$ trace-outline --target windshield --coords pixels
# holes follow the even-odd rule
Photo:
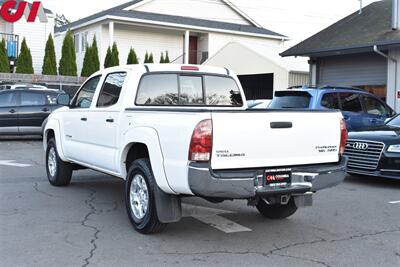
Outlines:
[[[393,126],[400,127],[400,115],[397,116],[393,119],[388,122],[387,125]]]
[[[269,106],[270,109],[275,109],[296,108],[302,109],[306,108],[309,108],[311,100],[311,96],[310,94],[306,92],[296,91],[281,91],[275,93],[275,96]]]

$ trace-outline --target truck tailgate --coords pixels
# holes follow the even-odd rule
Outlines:
[[[213,148],[211,166],[213,170],[247,168],[293,166],[300,165],[339,162],[340,133],[340,120],[342,116],[340,112],[300,111],[241,111],[239,112],[212,112],[213,130]]]

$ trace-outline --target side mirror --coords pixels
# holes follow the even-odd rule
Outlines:
[[[57,104],[60,105],[65,106],[69,106],[70,104],[70,96],[67,94],[60,94],[59,96],[58,94],[57,100]]]

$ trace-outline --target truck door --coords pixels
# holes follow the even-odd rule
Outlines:
[[[121,108],[119,102],[121,92],[127,73],[125,72],[116,72],[114,73],[110,73],[106,76],[102,85],[96,101],[91,109],[87,112],[88,120],[87,124],[89,128],[88,135],[91,145],[89,144],[87,153],[91,155],[88,160],[91,165],[94,165],[113,172],[117,172],[117,165],[115,161],[117,150],[118,152],[117,144],[118,120]]]

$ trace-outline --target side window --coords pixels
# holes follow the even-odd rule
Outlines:
[[[17,105],[16,100],[16,94],[11,92],[6,93],[0,94],[0,107],[12,107]]]
[[[362,112],[362,106],[360,101],[359,94],[353,93],[340,93],[340,98],[342,106],[342,110],[344,111],[355,112]]]
[[[238,107],[243,105],[243,101],[241,96],[240,91],[236,83],[233,79],[225,77],[213,76],[205,76],[206,105],[215,106],[234,106]]]
[[[136,101],[136,105],[178,105],[178,80],[176,74],[156,74],[152,75],[148,75],[143,77],[140,83],[137,94]]]
[[[90,79],[90,80],[86,82],[75,97],[73,102],[72,107],[77,108],[89,108],[91,104],[93,97],[101,76],[97,76]]]
[[[21,92],[20,96],[21,98],[20,106],[41,106],[45,105],[45,98],[43,94],[30,92]]]
[[[385,116],[389,115],[390,112],[388,112],[385,106],[379,101],[378,100],[368,96],[362,96],[363,102],[367,113],[372,115]]]
[[[108,107],[114,105],[118,102],[123,85],[127,74],[124,72],[120,72],[122,73],[112,73],[107,76],[104,83],[100,93],[99,98],[97,103],[97,107]]]
[[[339,100],[338,94],[336,93],[328,93],[324,94],[321,100],[321,106],[322,106],[329,109],[340,109]]]
[[[203,105],[204,103],[203,92],[202,77],[198,76],[181,76],[179,77],[180,85],[180,95],[179,104],[188,105]]]

